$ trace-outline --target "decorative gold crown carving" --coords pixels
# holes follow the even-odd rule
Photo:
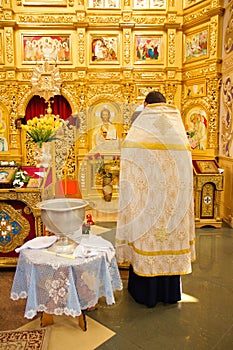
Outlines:
[[[60,95],[61,81],[59,70],[59,69],[56,65],[52,65],[47,61],[46,60],[43,64],[39,65],[34,69],[33,74],[31,79],[32,87],[32,92],[37,95],[44,98],[46,102],[48,102],[50,98],[55,96],[56,95]]]

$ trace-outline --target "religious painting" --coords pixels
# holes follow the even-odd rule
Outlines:
[[[88,125],[89,145],[92,150],[96,148],[107,149],[112,146],[115,142],[108,142],[111,141],[116,141],[115,143],[118,144],[118,140],[122,137],[123,119],[120,105],[115,103],[111,101],[100,101],[100,102],[91,107],[88,112]]]
[[[89,8],[112,8],[110,9],[119,8],[120,6],[120,0],[89,0],[88,5]]]
[[[3,54],[4,56],[3,47],[3,31],[0,31],[0,64],[3,64],[4,62],[4,58]]]
[[[208,128],[207,117],[206,113],[203,109],[199,108],[192,108],[188,113],[186,118],[185,127],[189,142],[192,150],[206,150],[207,146],[207,126]]]
[[[91,117],[89,120],[89,127],[91,134],[91,148],[98,146],[105,143],[110,140],[117,140],[118,136],[117,129],[117,111],[115,107],[112,103],[101,103],[91,109],[90,113]]]
[[[199,83],[187,86],[185,86],[185,97],[191,97],[189,98],[197,97],[201,97],[206,95],[206,85],[204,81],[203,83]]]
[[[185,37],[185,45],[184,43],[185,51],[185,61],[188,61],[194,59],[202,59],[207,57],[208,51],[208,29],[204,29],[201,31],[190,34]]]
[[[152,36],[145,36],[141,35],[135,37],[135,63],[142,63],[140,64],[147,63],[152,64],[161,63],[163,59],[163,37],[162,35]]]
[[[34,63],[48,61],[46,62],[67,63],[71,63],[71,40],[70,35],[51,35],[47,36],[41,35],[22,35],[22,43],[23,47],[22,51],[23,53],[23,63]]]
[[[15,174],[17,170],[17,167],[6,167],[0,166],[0,188],[6,188],[11,187],[13,180]]]
[[[90,49],[91,51],[90,55],[91,57],[91,62],[89,63],[102,64],[119,64],[119,35],[111,34],[113,35],[104,35],[100,34],[98,35],[91,35],[91,41],[90,39],[91,45]]]

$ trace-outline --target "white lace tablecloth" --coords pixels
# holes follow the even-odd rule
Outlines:
[[[51,314],[59,315],[63,314],[75,317],[80,315],[82,311],[97,304],[100,297],[106,297],[106,303],[110,305],[115,303],[114,295],[114,291],[122,289],[122,284],[115,256],[112,259],[110,263],[107,260],[106,254],[101,252],[96,256],[85,258],[80,258],[70,259],[50,254],[42,250],[38,250],[24,249],[20,253],[11,292],[11,299],[16,300],[20,298],[27,298],[27,301],[24,316],[29,319],[33,318],[38,312],[45,312]]]

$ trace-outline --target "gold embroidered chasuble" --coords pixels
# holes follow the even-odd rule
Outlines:
[[[122,146],[121,155],[121,163],[119,193],[119,209],[116,236],[116,254],[119,263],[131,263],[135,273],[142,276],[179,275],[191,273],[192,269],[191,263],[195,258],[195,233],[193,199],[193,176],[191,152],[183,123],[178,109],[174,106],[166,104],[153,104],[146,107],[134,122]]]

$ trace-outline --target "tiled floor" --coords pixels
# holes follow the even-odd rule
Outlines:
[[[110,307],[101,302],[99,308],[88,315],[117,333],[115,336],[98,348],[98,350],[112,349],[127,350],[136,350],[141,349],[152,350],[233,350],[233,229],[224,225],[222,229],[204,228],[196,230],[196,245],[197,259],[193,266],[193,274],[182,277],[183,295],[183,300],[176,305],[167,305],[159,304],[152,309],[136,303],[127,292],[127,281],[124,281],[124,291],[116,293],[116,304]],[[110,235],[106,238],[111,239]]]
[[[127,292],[127,280],[123,280],[125,290],[116,293],[116,305],[106,306],[105,300],[100,300],[98,310],[91,311],[87,315],[117,333],[113,337],[99,347],[98,350],[196,350],[233,350],[233,229],[224,225],[222,229],[204,228],[196,230],[196,245],[197,259],[193,266],[193,274],[182,277],[183,293],[183,300],[176,305],[167,305],[159,304],[154,308],[148,308],[135,302]],[[1,298],[0,311],[0,324],[4,325],[4,329],[14,329],[19,326],[22,321],[17,315],[23,316],[24,305],[22,300],[18,303],[8,300],[11,282],[3,276],[7,273],[12,280],[14,273],[1,271],[0,276],[0,294]],[[108,227],[110,230],[101,235],[114,243],[114,223],[98,223],[102,226]],[[84,350],[81,344],[77,344],[76,350]],[[127,271],[121,275],[127,278]],[[14,314],[9,313],[12,309]]]

